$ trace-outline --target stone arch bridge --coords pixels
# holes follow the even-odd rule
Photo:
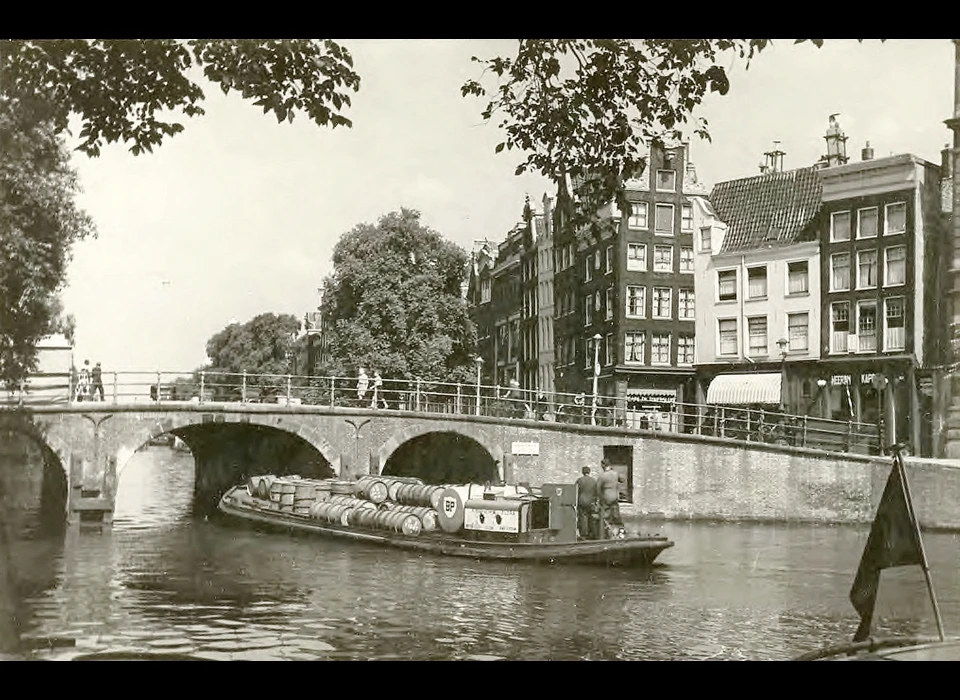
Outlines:
[[[582,426],[521,419],[406,411],[273,404],[179,403],[122,405],[87,403],[0,411],[0,430],[28,434],[44,454],[44,482],[62,483],[64,516],[68,522],[111,522],[118,482],[131,457],[161,435],[174,434],[190,448],[196,464],[195,504],[212,507],[225,489],[251,475],[265,473],[350,478],[365,474],[418,475],[430,484],[498,480],[535,483],[574,481],[585,464],[597,471],[604,456],[624,475],[624,511],[669,518],[700,518],[869,522],[872,518],[890,468],[888,459],[758,443],[751,445],[728,439],[600,426]],[[947,527],[960,526],[952,494],[960,494],[960,469],[955,465],[922,465],[911,483],[918,498],[930,501],[929,524]]]

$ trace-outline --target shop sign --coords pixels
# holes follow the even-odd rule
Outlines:
[[[831,378],[831,385],[836,386],[842,386],[851,384],[851,379],[850,375],[833,375]]]
[[[866,385],[872,383],[876,377],[876,373],[865,373],[861,375],[860,382],[861,385]]]

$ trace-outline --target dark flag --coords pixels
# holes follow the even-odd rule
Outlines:
[[[850,593],[850,600],[861,617],[861,621],[853,641],[858,642],[866,639],[870,632],[881,570],[885,568],[925,564],[918,526],[914,519],[912,505],[908,503],[901,462],[896,460],[888,478]]]

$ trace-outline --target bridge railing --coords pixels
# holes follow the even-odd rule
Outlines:
[[[364,390],[355,377],[310,376],[275,373],[223,372],[119,371],[102,374],[102,400],[115,405],[168,403],[172,402],[307,405],[512,418],[702,435],[752,442],[760,442],[818,448],[833,451],[873,454],[880,453],[879,429],[873,424],[782,413],[755,406],[728,406],[681,403],[641,405],[620,397],[565,393],[540,393],[515,387],[434,381],[384,378],[379,386],[371,376]],[[75,376],[63,380],[32,378],[0,395],[0,404],[8,406],[101,401],[101,392],[89,387],[78,387]]]

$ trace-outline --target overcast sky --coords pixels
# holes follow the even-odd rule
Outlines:
[[[245,322],[261,312],[290,313],[300,318],[318,305],[318,288],[330,268],[330,256],[338,238],[356,225],[405,206],[421,211],[424,223],[469,250],[475,239],[500,241],[521,216],[525,193],[536,203],[550,187],[537,176],[514,177],[517,153],[493,153],[500,136],[495,125],[481,122],[481,100],[460,97],[460,85],[479,73],[469,58],[509,54],[516,42],[502,40],[346,40],[362,82],[349,113],[353,129],[320,128],[301,117],[283,125],[239,97],[204,83],[206,115],[185,121],[185,130],[150,154],[134,157],[121,145],[106,146],[98,159],[73,156],[84,190],[80,203],[96,221],[100,237],[77,244],[64,297],[66,310],[77,318],[76,360],[102,361],[105,370],[191,370],[206,362],[205,341],[232,321]],[[939,164],[941,150],[952,138],[942,121],[953,114],[954,47],[948,39],[874,41],[828,40],[821,49],[781,39],[748,67],[732,63],[730,93],[708,99],[700,113],[709,120],[713,143],[693,139],[690,156],[707,185],[756,174],[764,153],[779,139],[788,169],[813,164],[825,151],[824,135],[830,114],[837,113],[853,160],[869,139],[877,157],[908,152]]]

